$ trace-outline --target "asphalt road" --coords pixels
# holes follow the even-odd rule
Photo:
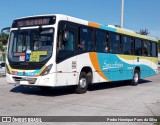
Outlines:
[[[156,116],[154,115],[160,116],[160,73],[159,75],[147,78],[145,80],[141,80],[141,84],[137,86],[132,86],[125,82],[124,81],[111,83],[95,84],[90,87],[87,93],[83,94],[75,94],[72,88],[68,87],[61,87],[53,88],[48,92],[43,92],[38,88],[34,87],[16,86],[6,83],[5,78],[0,78],[0,116]],[[100,125],[103,124],[124,124],[128,125],[128,122],[118,123],[103,123],[105,122],[97,123],[74,123],[76,122],[69,123],[65,123],[59,122],[61,123],[44,123],[47,124],[57,124],[64,125],[62,124],[72,125],[76,124],[80,125],[85,124],[89,125],[96,124]],[[135,125],[139,124],[143,125],[145,123],[138,122],[129,123]],[[148,122],[144,125],[151,124],[155,124]],[[38,123],[31,123],[36,125]],[[16,125],[19,123],[14,123]],[[38,124],[43,124],[42,122]],[[0,123],[1,124],[5,123]]]

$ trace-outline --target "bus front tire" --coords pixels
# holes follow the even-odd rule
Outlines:
[[[135,69],[132,81],[131,80],[131,85],[136,86],[137,86],[140,80],[140,71],[137,69]]]
[[[88,81],[87,74],[85,72],[81,72],[79,77],[79,81],[77,86],[75,90],[76,93],[78,94],[82,94],[87,92],[88,85]]]

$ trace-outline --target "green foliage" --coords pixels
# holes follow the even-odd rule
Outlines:
[[[5,45],[7,44],[9,35],[5,33],[2,33],[1,35],[1,39],[2,41],[2,37],[3,35],[3,39],[2,44]]]
[[[5,49],[1,43],[0,44],[0,52],[2,52],[2,55],[0,55],[0,61],[4,60],[2,61],[4,61],[5,57],[5,52],[4,54],[5,50]]]
[[[158,51],[160,54],[160,40],[158,40]]]
[[[3,61],[5,61],[6,53],[3,53]]]
[[[2,44],[0,42],[0,51],[4,52],[5,50]]]
[[[0,43],[2,40],[1,34],[0,33]]]
[[[149,33],[148,29],[140,29],[140,30],[139,34],[144,35],[148,35]]]
[[[3,53],[0,57],[0,61],[5,61],[5,53]]]
[[[2,38],[0,34],[0,52],[4,52],[3,53],[0,57],[0,60],[3,60],[4,62],[5,56],[5,52],[4,54],[5,50],[5,47],[4,49],[2,42],[1,44]]]
[[[158,122],[154,125],[160,125],[160,121],[158,119]]]

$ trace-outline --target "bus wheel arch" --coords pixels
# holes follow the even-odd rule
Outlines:
[[[79,75],[78,84],[76,87],[75,92],[79,94],[86,93],[88,88],[88,85],[92,83],[93,77],[93,73],[91,68],[89,67],[83,67]]]
[[[133,78],[131,82],[132,85],[134,86],[138,85],[138,84],[140,81],[140,67],[135,67],[134,73],[133,74]]]
[[[87,66],[82,68],[80,73],[83,72],[85,72],[87,75],[87,79],[89,84],[91,84],[93,80],[93,72],[91,68],[92,67]]]

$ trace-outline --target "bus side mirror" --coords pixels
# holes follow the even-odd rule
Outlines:
[[[10,31],[10,27],[5,27],[7,28],[3,28],[1,31],[2,44],[5,45],[7,44]]]
[[[63,41],[68,41],[69,37],[69,32],[68,31],[64,31],[63,37]]]

